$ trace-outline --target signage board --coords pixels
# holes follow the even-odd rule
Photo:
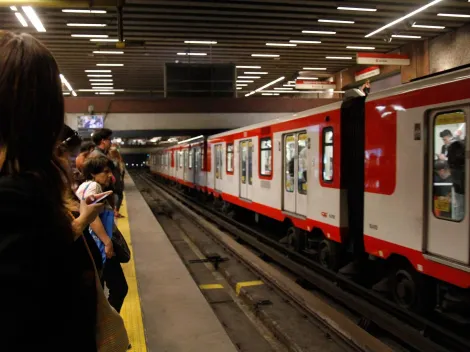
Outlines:
[[[362,70],[355,73],[355,80],[356,82],[376,76],[380,74],[380,68],[377,66],[372,66]]]
[[[323,90],[336,89],[336,85],[335,82],[322,81],[306,80],[297,79],[295,84],[295,88],[301,90]]]
[[[357,64],[378,65],[396,65],[405,66],[410,65],[410,60],[407,55],[395,54],[366,53],[357,53]]]

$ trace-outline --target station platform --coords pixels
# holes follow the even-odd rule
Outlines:
[[[117,220],[117,225],[126,239],[132,252],[132,258],[130,262],[122,265],[129,287],[129,291],[121,312],[124,319],[132,347],[132,351],[143,352],[149,351],[184,352],[202,351],[233,352],[237,350],[185,266],[131,178],[126,174],[125,183],[125,197],[121,212],[125,217]]]

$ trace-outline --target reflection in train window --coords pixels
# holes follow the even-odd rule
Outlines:
[[[272,141],[270,137],[266,138],[262,138],[260,141],[260,174],[264,176],[270,176],[272,171],[271,172],[272,145]]]
[[[194,151],[194,149],[191,149],[189,152],[189,169],[192,169],[193,165]]]
[[[323,157],[322,166],[323,170],[322,175],[323,181],[328,182],[332,182],[333,180],[333,127],[328,127],[323,129]]]
[[[292,133],[291,135],[285,135],[285,158],[284,156],[285,164],[284,168],[285,172],[285,190],[288,192],[294,192],[295,176],[295,137]]]
[[[180,151],[179,154],[179,168],[183,168],[183,161],[184,163],[183,155],[183,151]]]
[[[434,121],[433,145],[434,149],[433,186],[433,212],[436,217],[453,221],[463,221],[465,214],[465,169],[466,117],[463,111],[443,112],[435,116]]]
[[[234,156],[233,149],[234,147],[232,142],[231,144],[227,144],[227,150],[226,154],[227,158],[226,162],[227,164],[227,173],[233,173],[234,169]]]

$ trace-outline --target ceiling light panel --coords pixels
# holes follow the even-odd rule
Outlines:
[[[309,40],[290,40],[290,43],[303,44],[321,44],[321,41]]]
[[[438,16],[444,17],[448,17],[463,18],[470,18],[470,15],[466,14],[459,14],[443,13],[438,13]]]
[[[280,55],[276,54],[251,54],[252,57],[258,57],[275,58],[280,57]]]
[[[249,84],[238,84],[238,82],[236,86],[239,87],[244,87],[248,85]]]
[[[94,74],[90,74],[86,76],[91,77],[104,77],[102,78],[107,77],[112,77],[112,75],[104,75],[96,74],[96,75]]]
[[[67,13],[77,13],[94,14],[105,14],[108,12],[105,10],[94,10],[76,9],[62,9],[62,12]]]
[[[236,68],[240,69],[244,68],[242,69],[261,69],[261,66],[236,66]]]
[[[92,82],[113,82],[113,79],[89,79],[91,83]]]
[[[71,34],[71,37],[82,38],[108,38],[108,35],[98,34]]]
[[[13,11],[18,11],[16,6],[10,6],[10,9]]]
[[[412,27],[416,28],[433,29],[443,29],[447,28],[445,26],[431,25],[423,25],[414,23],[412,26]]]
[[[245,75],[263,75],[268,74],[268,72],[244,72]]]
[[[90,73],[111,73],[111,70],[85,70],[85,72]]]
[[[93,85],[104,86],[109,86],[115,84],[113,83],[97,82],[92,82],[89,84]]]
[[[320,71],[324,71],[328,69],[326,68],[320,68],[308,67],[304,67],[303,70],[307,70]]]
[[[304,77],[300,76],[296,78],[299,80],[318,80],[318,78],[316,77]]]
[[[371,8],[353,7],[348,7],[340,6],[342,7],[337,7],[338,10],[347,11],[354,11],[371,12],[376,12],[377,10],[378,9]]]
[[[259,76],[239,76],[236,78],[241,79],[258,79],[261,77]]]
[[[302,30],[302,33],[307,34],[318,34],[331,35],[335,35],[336,33],[336,31],[331,31],[313,30]]]
[[[351,57],[335,56],[326,56],[326,59],[337,60],[350,60],[353,58]]]
[[[349,49],[366,50],[375,50],[375,47],[367,46],[348,46],[345,48]]]
[[[107,38],[99,39],[94,38],[89,40],[92,42],[117,42],[120,40],[116,39],[110,39],[112,38],[105,39]]]
[[[23,16],[20,12],[15,12],[15,15],[20,23],[23,27],[28,27],[28,23],[27,22]]]
[[[237,80],[236,83],[252,83],[255,81],[251,80]]]
[[[266,46],[271,46],[288,47],[293,47],[297,46],[296,44],[292,43],[266,43]]]
[[[67,26],[74,27],[106,27],[106,24],[90,23],[67,23]]]
[[[191,53],[185,53],[179,52],[181,53],[177,53],[177,55],[182,56],[205,56],[208,54],[206,53],[193,52]]]
[[[414,39],[419,39],[423,38],[421,36],[411,35],[392,35],[393,38],[397,38]]]
[[[39,33],[40,32],[46,32],[46,30],[38,16],[34,9],[30,6],[22,6],[22,8],[24,12],[30,21]]]
[[[198,44],[209,45],[213,45],[217,44],[217,41],[199,41],[187,40],[189,41],[184,41],[185,44]]]
[[[318,19],[318,22],[325,23],[333,23],[350,24],[354,24],[355,22],[356,21],[347,20],[343,20],[325,19]]]
[[[124,64],[120,64],[108,63],[100,63],[96,64],[96,66],[100,66],[104,67],[108,66],[109,67],[120,67],[124,66]]]
[[[367,38],[372,36],[390,27],[394,26],[394,25],[403,21],[406,19],[411,17],[439,3],[444,0],[435,0],[413,11],[406,15],[401,17],[374,31],[370,33],[365,36]]]
[[[93,51],[93,54],[111,54],[109,55],[118,54],[124,54],[124,52],[122,51],[110,51],[101,50],[97,51]]]
[[[285,90],[286,91],[293,90],[293,88],[285,88],[277,87],[273,89],[276,90]]]

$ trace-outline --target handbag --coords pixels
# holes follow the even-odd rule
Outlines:
[[[117,260],[121,263],[127,263],[130,261],[131,255],[130,250],[126,241],[119,229],[116,227],[113,233],[112,238],[113,246],[114,250]]]

